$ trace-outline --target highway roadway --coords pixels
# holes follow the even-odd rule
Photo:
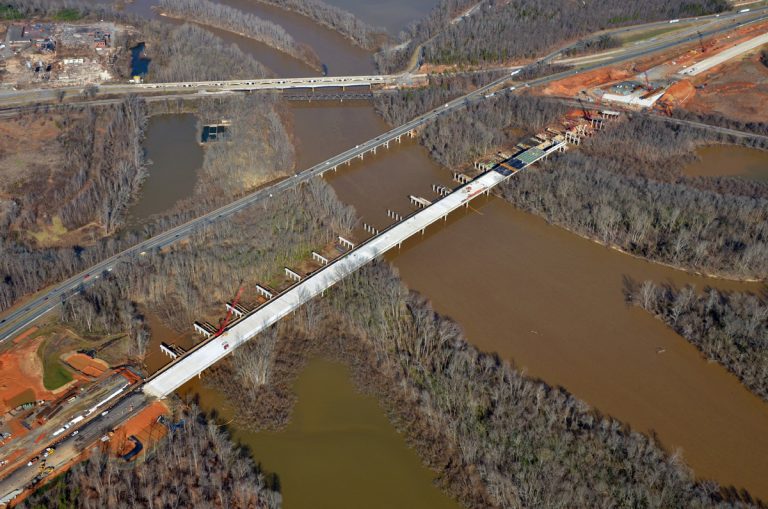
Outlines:
[[[92,89],[93,97],[107,97],[115,95],[137,94],[142,95],[147,94],[213,92],[230,91],[259,91],[351,87],[412,83],[414,79],[423,79],[427,75],[405,75],[391,75],[345,76],[329,77],[325,76],[309,77],[206,81],[192,82],[134,83],[104,84]],[[88,94],[82,86],[65,87],[36,89],[0,89],[0,105],[10,106],[33,103],[53,103],[60,102],[67,98],[82,98]]]
[[[449,102],[408,122],[269,187],[254,192],[209,213],[171,229],[112,256],[86,270],[40,293],[24,304],[15,308],[0,319],[0,342],[7,340],[20,332],[42,316],[53,309],[82,285],[86,287],[106,271],[112,270],[117,263],[136,259],[143,252],[162,248],[187,237],[200,228],[219,220],[225,219],[242,210],[322,174],[329,169],[352,160],[376,148],[380,147],[444,114],[464,107],[474,101],[483,100],[485,95],[507,83],[517,71],[513,71],[510,75],[506,75],[476,90]],[[529,87],[534,87],[596,69],[639,58],[698,40],[698,34],[692,34],[684,38],[640,48],[635,47],[629,48],[609,59],[559,73],[516,84],[516,93]],[[719,34],[744,25],[768,20],[768,13],[764,10],[757,15],[751,12],[748,21],[726,23],[700,33],[705,37]],[[541,59],[551,59],[555,52]]]
[[[39,461],[29,466],[24,464],[0,480],[0,501],[19,491],[30,485],[45,467],[53,467],[54,471],[49,475],[54,476],[59,474],[61,468],[67,465],[87,448],[98,441],[130,416],[134,415],[143,408],[149,401],[146,395],[139,390],[133,390],[109,408],[107,414],[98,413],[91,419],[76,427],[71,428],[65,437],[52,443],[41,445],[40,452],[47,447],[55,447],[55,452],[43,461],[42,456]],[[0,502],[0,508],[4,505]]]

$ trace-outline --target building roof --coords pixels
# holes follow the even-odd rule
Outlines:
[[[21,25],[11,25],[7,31],[6,40],[9,42],[15,42],[24,40],[23,37],[23,30],[25,28]]]

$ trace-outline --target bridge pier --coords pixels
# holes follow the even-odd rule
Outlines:
[[[355,245],[354,243],[340,236],[338,238],[339,243],[344,247],[350,250],[354,249]]]
[[[380,231],[374,227],[366,223],[363,223],[363,229],[370,234],[375,236],[380,234]]]
[[[273,298],[273,294],[265,288],[260,285],[257,284],[256,287],[257,294],[264,296],[267,300],[271,299]]]
[[[302,278],[301,275],[287,267],[284,267],[285,275],[289,278],[293,280],[293,281],[300,282]]]
[[[402,221],[403,220],[403,216],[402,216],[396,212],[389,209],[387,209],[387,216],[393,219],[398,222]]]
[[[316,261],[322,265],[328,265],[329,261],[328,258],[325,257],[314,251],[312,251],[312,258]]]

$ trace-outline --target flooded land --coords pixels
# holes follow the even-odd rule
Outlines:
[[[397,433],[389,422],[384,411],[373,397],[361,395],[352,384],[349,370],[344,364],[314,358],[296,380],[295,389],[298,399],[290,424],[283,431],[254,433],[237,432],[234,437],[247,445],[266,470],[278,473],[283,494],[285,509],[338,509],[410,507],[437,509],[459,509],[459,505],[432,484],[434,473],[425,467],[414,450],[408,447],[403,436]]]
[[[144,182],[138,199],[131,207],[128,213],[130,221],[139,222],[154,214],[168,210],[178,201],[192,195],[196,184],[198,171],[202,166],[204,152],[198,143],[197,122],[194,114],[170,114],[152,116],[149,121],[144,144],[146,156],[151,163],[148,167],[148,176]]]
[[[694,177],[713,177],[717,176],[730,177],[739,177],[754,180],[768,182],[768,151],[732,145],[713,145],[700,148],[697,152],[698,159],[687,165],[683,170],[684,175]]]

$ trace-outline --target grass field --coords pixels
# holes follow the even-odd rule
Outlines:
[[[54,390],[73,380],[73,378],[71,374],[58,359],[58,353],[54,350],[50,351],[46,348],[47,342],[44,342],[38,350],[38,354],[43,364],[43,385],[48,390]]]
[[[628,35],[619,37],[623,44],[629,44],[635,42],[647,40],[652,38],[688,27],[687,25],[682,26],[678,25],[673,25],[675,26],[666,27],[654,30],[647,31],[628,34]]]

